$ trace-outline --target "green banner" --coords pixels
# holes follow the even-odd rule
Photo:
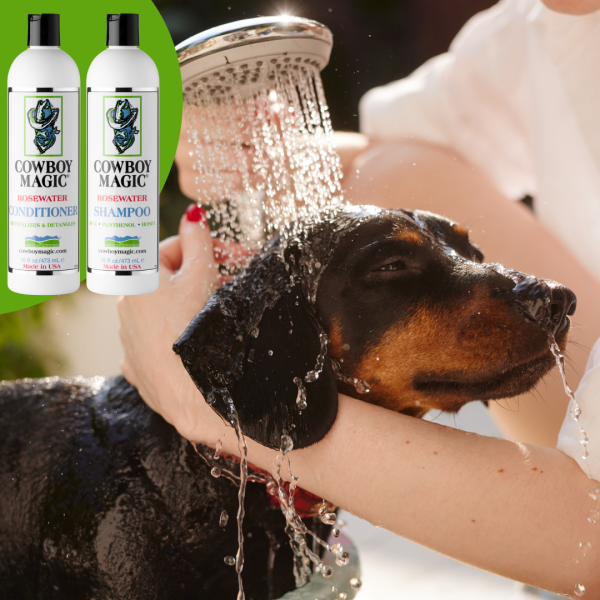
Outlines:
[[[75,60],[79,69],[81,80],[81,183],[80,208],[80,259],[81,279],[85,280],[86,250],[86,139],[85,135],[86,95],[86,79],[88,68],[95,57],[106,48],[106,15],[113,13],[138,13],[140,17],[140,48],[152,58],[158,68],[160,79],[160,189],[162,189],[171,168],[178,142],[182,115],[182,89],[180,71],[172,39],[164,21],[151,0],[108,0],[98,3],[75,0],[55,0],[49,5],[47,1],[29,0],[27,4],[16,2],[5,3],[3,10],[5,28],[0,43],[0,60],[5,86],[11,64],[20,53],[26,50],[28,14],[50,12],[60,14],[61,28],[61,48]],[[8,210],[7,187],[7,142],[6,133],[0,147],[0,161],[4,166],[0,170],[0,213],[2,217],[0,231],[0,314],[22,309],[45,301],[50,296],[32,296],[16,294],[9,290],[7,284],[7,229]],[[7,116],[7,93],[0,95],[0,113]]]

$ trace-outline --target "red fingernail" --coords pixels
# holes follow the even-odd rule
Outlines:
[[[186,217],[188,221],[193,222],[207,222],[206,211],[202,206],[194,203],[189,205],[186,211]]]

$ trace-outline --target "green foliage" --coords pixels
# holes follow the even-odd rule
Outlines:
[[[31,333],[42,328],[43,322],[43,309],[40,304],[26,309],[0,315],[0,380],[17,379],[27,377],[43,377],[47,375],[43,362],[44,353],[34,346],[31,340]]]

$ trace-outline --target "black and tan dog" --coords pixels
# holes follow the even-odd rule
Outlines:
[[[564,348],[576,297],[559,284],[482,263],[482,255],[462,227],[429,213],[359,207],[340,209],[323,220],[271,241],[244,272],[220,289],[191,324],[175,346],[191,376],[213,408],[227,420],[233,403],[245,434],[275,449],[287,433],[298,449],[322,440],[336,419],[338,391],[417,417],[434,408],[455,411],[470,400],[494,400],[529,391],[555,364],[548,348],[548,330]],[[235,519],[223,528],[218,523],[222,509],[235,515],[238,490],[229,482],[211,477],[207,465],[170,425],[147,408],[135,390],[121,378],[110,380],[52,380],[5,382],[0,387],[0,585],[2,599],[77,599],[226,598],[237,594],[236,572],[222,561],[237,550]],[[249,549],[243,573],[247,598],[277,598],[293,587],[292,558],[279,509],[269,504],[264,486],[252,482],[247,490],[245,529]],[[269,555],[275,556],[275,569],[267,569]],[[307,405],[296,402],[304,387]]]

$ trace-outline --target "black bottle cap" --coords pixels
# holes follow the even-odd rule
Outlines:
[[[60,46],[60,14],[28,14],[28,37],[27,44],[29,47],[34,46]]]
[[[109,14],[107,17],[107,46],[139,46],[139,14]]]

